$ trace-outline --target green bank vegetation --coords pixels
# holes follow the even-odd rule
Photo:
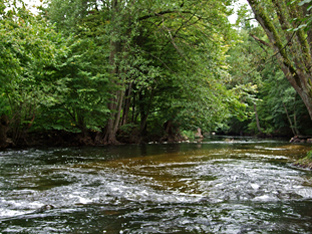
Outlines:
[[[237,0],[187,1],[175,1],[81,0],[49,0],[39,8],[39,13],[34,16],[23,2],[2,0],[0,4],[0,98],[0,147],[39,144],[46,139],[55,144],[63,141],[73,145],[98,145],[128,143],[142,143],[152,141],[181,141],[187,136],[192,137],[199,127],[204,134],[215,132],[229,134],[275,136],[312,135],[311,40],[310,1],[264,1],[248,0],[253,12],[241,5],[236,24],[231,24],[228,19]],[[259,23],[250,20],[255,17]]]

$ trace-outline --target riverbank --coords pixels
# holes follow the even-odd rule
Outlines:
[[[52,130],[48,131],[29,132],[22,135],[15,139],[10,135],[6,136],[6,140],[1,146],[0,144],[0,149],[10,148],[39,147],[57,147],[96,146],[113,145],[136,144],[146,144],[150,142],[154,142],[161,143],[165,142],[170,143],[174,143],[184,141],[188,138],[179,134],[167,134],[166,132],[161,135],[155,135],[149,134],[142,136],[137,132],[132,131],[130,132],[121,131],[119,130],[116,135],[116,141],[112,143],[107,143],[104,139],[103,133],[94,131],[88,131],[84,133],[77,133],[60,130]]]
[[[51,130],[49,131],[36,131],[25,133],[18,138],[13,140],[13,138],[9,133],[6,139],[6,146],[1,148],[17,148],[40,147],[61,147],[94,146],[103,146],[108,144],[103,141],[103,133],[94,131],[88,131],[84,133],[77,133],[60,130]],[[193,134],[186,134],[185,131],[174,134],[163,133],[162,135],[158,134],[146,134],[145,136],[141,136],[138,132],[132,131],[118,131],[116,135],[116,145],[147,144],[153,143],[155,144],[188,142],[200,142],[206,139],[220,139],[229,142],[236,142],[236,140],[247,139],[275,139],[287,142],[290,137],[284,136],[274,136],[260,135],[250,136],[252,135],[244,136],[227,135],[209,134],[204,134],[199,137],[196,136],[196,132]],[[303,144],[312,142],[308,137],[299,137],[295,136],[288,142],[295,144]]]
[[[312,170],[312,156],[311,158],[312,153],[310,150],[307,154],[307,156],[301,159],[297,160],[294,164],[295,166],[303,168]]]

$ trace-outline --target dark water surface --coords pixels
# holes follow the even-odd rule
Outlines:
[[[312,147],[307,145],[292,145],[282,141],[261,141],[239,139],[234,141],[215,140],[197,144],[152,145],[85,148],[55,148],[0,151],[0,233],[228,233],[312,233],[312,172],[292,167],[292,162],[306,153]]]

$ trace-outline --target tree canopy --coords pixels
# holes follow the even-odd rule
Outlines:
[[[270,46],[273,48],[281,69],[287,79],[301,97],[307,108],[311,119],[312,119],[312,85],[311,74],[312,70],[311,49],[311,29],[304,23],[306,16],[310,12],[311,8],[308,4],[311,1],[291,1],[291,2],[283,0],[260,1],[256,0],[248,0],[257,20],[266,33],[270,42]]]
[[[290,4],[274,1],[249,1],[257,19],[262,27],[248,23],[246,7],[241,8],[238,22],[242,23],[239,27],[231,24],[227,17],[233,13],[232,7],[236,0],[190,1],[138,1],[116,0],[111,1],[85,0],[48,0],[37,15],[32,14],[22,1],[1,1],[0,6],[0,84],[0,94],[1,115],[9,117],[10,122],[7,134],[14,144],[28,144],[30,132],[39,135],[43,132],[58,131],[77,134],[76,144],[116,144],[120,142],[137,143],[151,141],[177,141],[183,139],[182,133],[200,128],[205,132],[215,131],[238,134],[287,134],[291,132],[297,135],[301,130],[301,123],[311,108],[309,73],[310,69],[309,18],[303,16],[305,10],[309,12],[309,4],[294,1]],[[306,107],[305,109],[294,90],[298,93]],[[294,89],[286,82],[285,76]]]

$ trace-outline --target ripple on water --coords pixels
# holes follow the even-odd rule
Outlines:
[[[14,181],[14,187],[0,187],[0,221],[2,225],[0,232],[59,233],[205,233],[311,233],[309,225],[312,221],[311,211],[312,187],[308,173],[286,165],[287,157],[278,151],[279,155],[275,153],[267,153],[270,149],[252,149],[249,153],[239,149],[216,150],[209,148],[209,152],[204,150],[192,151],[192,154],[182,154],[160,155],[108,161],[102,159],[95,162],[94,157],[90,162],[83,156],[79,162],[65,162],[52,164],[50,159],[45,161],[45,165],[41,167],[37,151],[36,164],[17,172],[6,169],[6,176]],[[47,203],[56,207],[52,211],[36,214],[36,210]],[[1,177],[2,186],[9,186]],[[29,184],[28,188],[22,187]]]
[[[303,186],[303,178],[300,176],[302,172],[280,165],[276,165],[264,162],[256,162],[245,160],[241,160],[229,163],[234,160],[228,158],[228,163],[219,163],[218,159],[213,162],[198,166],[194,170],[198,175],[215,176],[216,180],[204,181],[205,180],[199,182],[199,189],[209,197],[213,199],[226,201],[231,200],[271,201],[289,200],[296,199],[312,199],[312,188]]]

